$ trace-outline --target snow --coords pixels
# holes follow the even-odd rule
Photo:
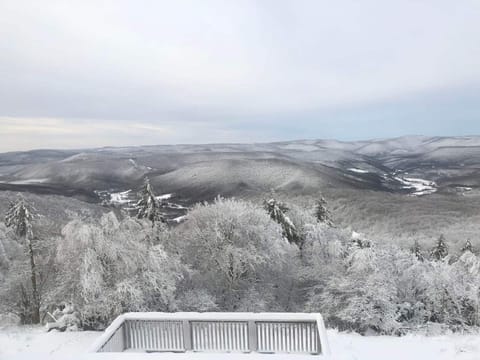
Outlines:
[[[468,192],[473,190],[473,188],[472,187],[462,186],[457,186],[456,189],[459,192]]]
[[[48,182],[50,180],[47,178],[32,178],[34,179],[30,179],[11,181],[7,183],[9,184],[22,185],[35,184]]]
[[[287,145],[281,146],[282,149],[292,150],[303,151],[315,151],[319,149],[317,146],[309,144],[289,144]]]
[[[131,200],[129,200],[129,197],[131,190],[127,190],[122,192],[112,193],[110,195],[110,199],[111,203],[116,204],[127,204],[131,202]]]
[[[355,168],[350,168],[346,170],[357,173],[363,173],[361,174],[368,173],[369,173],[369,171],[361,169]]]
[[[183,215],[172,219],[172,221],[177,222],[175,223],[179,223],[185,220],[186,220],[187,216],[185,215]]]
[[[434,336],[430,337],[419,335],[408,335],[403,337],[383,336],[375,336],[365,337],[357,334],[339,333],[334,330],[327,331],[333,359],[346,360],[381,360],[385,359],[392,360],[469,360],[480,359],[480,335],[454,335]]]
[[[263,313],[243,312],[177,312],[173,313],[163,312],[133,312],[129,313],[125,313],[117,317],[114,321],[119,323],[128,320],[195,320],[199,321],[206,320],[215,320],[236,321],[257,320],[282,321],[307,321],[321,319],[320,314],[314,313],[283,313],[267,312]]]
[[[313,357],[309,355],[293,355],[281,354],[277,355],[202,353],[187,353],[145,354],[133,353],[87,354],[86,352],[101,333],[88,331],[84,332],[60,332],[54,331],[47,333],[43,327],[13,327],[0,330],[0,360],[31,359],[39,360],[46,359],[80,359],[84,360],[93,359],[119,359],[138,360],[142,359],[203,360],[237,360],[241,359],[250,360],[268,359],[273,360],[285,360],[320,359],[323,357]],[[480,360],[480,334],[474,335],[459,335],[453,334],[429,337],[421,335],[408,335],[403,337],[383,336],[362,336],[352,333],[342,333],[335,330],[328,330],[327,333],[332,353],[331,360]]]
[[[166,200],[172,198],[173,194],[169,193],[168,194],[164,194],[157,196],[156,197],[157,200]]]
[[[112,204],[117,205],[126,205],[130,204],[134,202],[134,194],[133,194],[131,189],[123,191],[110,193],[107,191],[97,191],[98,195],[99,194],[105,193],[110,196],[108,201]],[[169,194],[164,194],[157,196],[156,197],[157,200],[161,201],[169,199],[173,197],[173,193],[167,193]],[[180,206],[179,206],[178,208],[185,208]],[[173,205],[174,208],[175,204],[171,204]]]
[[[171,209],[186,210],[188,210],[188,207],[183,206],[175,203],[168,202],[164,205],[167,207]]]
[[[419,196],[431,194],[435,193],[437,190],[437,184],[433,181],[417,178],[395,177],[395,179],[404,185],[403,188],[412,190],[411,196]]]
[[[85,353],[100,333],[91,331],[79,332],[60,332],[56,331],[46,332],[45,328],[41,326],[24,326],[22,327],[14,327],[0,328],[0,359],[39,359],[38,355],[45,359],[56,358],[65,358],[69,355]]]
[[[359,233],[355,231],[352,231],[352,235],[351,236],[352,240],[355,240],[360,239],[364,237],[364,235]]]

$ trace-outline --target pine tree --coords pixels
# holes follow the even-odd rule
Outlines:
[[[281,202],[277,201],[277,200],[273,198],[264,202],[264,207],[272,219],[276,222],[281,225],[283,232],[284,237],[291,243],[294,243],[300,246],[302,241],[294,224],[286,214],[288,210],[287,206]]]
[[[138,210],[137,213],[137,218],[141,219],[145,218],[151,221],[153,227],[156,222],[164,222],[163,216],[160,210],[160,205],[155,195],[152,187],[148,178],[146,176],[142,190],[139,193],[140,200],[137,202],[136,206]]]
[[[424,259],[424,257],[422,253],[422,250],[419,243],[417,239],[415,239],[414,243],[410,250],[415,255],[418,260],[423,261]]]
[[[461,252],[462,254],[466,252],[467,251],[469,251],[473,253],[473,247],[469,239],[468,238],[465,244],[461,249]]]
[[[436,245],[435,245],[430,254],[431,258],[435,260],[441,260],[445,258],[448,254],[448,248],[446,244],[444,235],[442,234],[437,241]]]
[[[19,196],[16,202],[11,202],[9,207],[5,216],[5,224],[7,227],[12,229],[17,238],[22,239],[27,249],[30,260],[30,271],[32,291],[32,316],[32,323],[40,323],[40,301],[37,283],[37,272],[34,249],[33,222],[36,217],[36,211],[33,206],[26,201],[22,196]]]
[[[324,223],[330,226],[334,224],[333,223],[331,219],[331,215],[328,209],[327,208],[327,204],[326,200],[322,197],[318,200],[315,210],[315,216],[319,222]]]

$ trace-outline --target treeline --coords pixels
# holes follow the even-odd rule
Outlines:
[[[164,221],[160,206],[148,181],[142,191],[135,216],[110,212],[99,219],[83,218],[72,219],[57,236],[49,233],[49,221],[36,212],[32,205],[21,197],[11,205],[0,230],[0,313],[15,313],[25,323],[45,321],[61,305],[66,305],[80,327],[100,329],[106,326],[118,315],[127,311],[320,311],[330,326],[365,333],[371,331],[383,334],[401,334],[435,322],[456,331],[479,325],[480,262],[468,241],[460,253],[450,255],[446,239],[440,237],[433,249],[423,249],[414,241],[403,249],[390,245],[375,244],[359,234],[352,234],[333,225],[325,201],[320,198],[316,207],[307,209],[291,204],[284,204],[273,196],[260,205],[241,200],[218,198],[212,203],[198,204],[188,212],[186,221],[176,227],[168,227]]]

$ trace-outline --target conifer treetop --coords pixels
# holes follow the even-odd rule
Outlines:
[[[142,219],[144,218],[149,220],[152,222],[152,226],[157,222],[164,222],[163,216],[160,210],[160,204],[156,197],[152,186],[149,180],[146,176],[142,189],[139,193],[140,200],[136,203],[137,211],[137,218]]]
[[[32,224],[37,215],[36,214],[36,209],[21,195],[19,195],[16,201],[11,202],[5,216],[5,225],[10,228],[12,228],[15,234],[16,235],[23,238],[33,238],[33,228]]]
[[[437,241],[430,254],[433,260],[441,260],[447,257],[448,253],[448,248],[444,235],[442,234]]]

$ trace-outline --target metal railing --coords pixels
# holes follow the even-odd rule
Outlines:
[[[234,352],[247,353],[251,352],[266,353],[300,353],[305,354],[324,355],[329,353],[324,324],[320,314],[289,313],[128,313],[118,317],[97,341],[92,348],[91,352],[117,352],[132,351],[159,352],[183,352],[187,351],[202,352]]]

